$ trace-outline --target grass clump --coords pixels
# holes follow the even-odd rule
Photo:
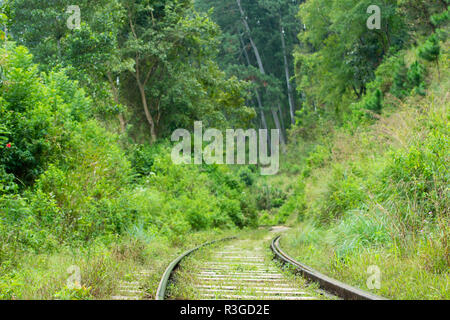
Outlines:
[[[293,257],[331,276],[355,286],[389,298],[402,299],[450,299],[449,272],[450,268],[449,225],[449,149],[448,68],[441,69],[442,75],[438,75],[437,64],[426,66],[414,61],[409,68],[399,65],[394,73],[392,91],[384,93],[383,111],[379,115],[352,119],[359,125],[335,126],[333,131],[325,137],[319,134],[313,140],[299,136],[297,128],[291,133],[297,136],[298,142],[311,145],[318,144],[323,147],[304,148],[299,159],[303,167],[297,183],[286,203],[279,211],[286,210],[297,216],[296,227],[282,239],[282,247]],[[381,272],[381,288],[368,287],[367,281],[370,276],[370,266],[377,266]],[[448,55],[448,42],[443,42],[440,60],[442,66]],[[323,150],[328,157],[317,156],[318,150]],[[378,84],[390,82],[385,76]]]

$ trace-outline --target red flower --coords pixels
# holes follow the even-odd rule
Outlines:
[[[11,148],[11,144],[9,142],[6,146],[6,148]]]

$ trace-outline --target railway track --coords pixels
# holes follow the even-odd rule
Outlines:
[[[199,263],[193,262],[195,266],[189,266],[186,270],[195,270],[195,272],[180,273],[178,282],[182,281],[185,285],[185,294],[181,293],[180,298],[191,298],[203,300],[208,299],[219,299],[272,300],[276,299],[291,300],[306,300],[317,299],[321,296],[304,286],[298,286],[277,268],[276,264],[272,262],[267,248],[263,246],[263,241],[238,239],[228,243],[212,251],[208,257]]]
[[[279,236],[272,240],[274,234],[265,234],[265,238],[255,239],[232,239],[228,238],[218,242],[210,243],[186,252],[171,263],[165,273],[159,286],[156,299],[161,300],[166,298],[173,299],[200,300],[302,300],[335,299],[339,297],[345,299],[362,299],[375,300],[380,298],[327,277],[310,268],[299,263],[283,252],[279,246]],[[290,266],[289,271],[283,270],[282,264]],[[281,264],[274,261],[274,256]],[[295,273],[291,272],[294,267]]]
[[[327,291],[327,292],[347,300],[386,300],[385,298],[369,293],[336,280],[329,277],[297,261],[284,252],[279,245],[280,236],[278,236],[271,241],[271,249],[275,257],[284,263],[294,268],[295,272],[301,275],[305,278],[318,284],[322,289]]]

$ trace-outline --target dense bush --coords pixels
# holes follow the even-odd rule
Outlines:
[[[120,236],[138,233],[151,237],[155,235],[164,236],[174,241],[182,240],[190,231],[250,226],[255,224],[257,217],[253,193],[248,190],[254,182],[254,168],[235,171],[226,166],[181,166],[172,164],[170,156],[171,147],[169,143],[146,145],[131,145],[125,151],[117,135],[111,133],[102,127],[98,121],[90,119],[91,102],[75,82],[68,79],[63,70],[39,74],[38,70],[26,48],[12,45],[9,49],[0,49],[2,80],[0,92],[0,262],[13,261],[16,252],[49,252],[57,249],[59,245],[76,245],[102,239],[107,242]]]
[[[449,227],[449,150],[448,77],[448,43],[444,29],[429,31],[408,49],[392,50],[382,60],[374,72],[375,78],[367,83],[367,92],[357,99],[347,99],[344,92],[340,93],[339,113],[305,110],[297,113],[298,119],[290,134],[295,144],[309,146],[295,151],[288,159],[290,165],[301,165],[301,174],[297,177],[300,187],[295,187],[276,216],[286,217],[293,213],[298,215],[299,226],[286,241],[287,247],[303,261],[343,280],[364,288],[366,278],[356,279],[355,274],[363,273],[373,264],[383,269],[383,281],[393,284],[402,279],[404,285],[391,292],[392,286],[383,285],[379,294],[396,297],[432,297],[440,299],[448,297],[448,291],[445,285],[450,264]],[[324,133],[319,125],[327,122],[332,123],[332,129]],[[325,102],[324,110],[334,104]]]
[[[37,66],[32,63],[32,57],[24,47],[19,46],[9,49],[0,49],[0,61],[3,80],[0,87],[0,124],[2,149],[1,147],[0,165],[6,172],[15,176],[21,187],[30,185],[45,169],[48,162],[57,160],[60,155],[60,151],[66,148],[66,144],[77,122],[89,116],[89,101],[84,95],[83,90],[78,88],[77,84],[67,79],[63,71],[39,75],[37,70]],[[7,142],[9,147],[5,148]]]

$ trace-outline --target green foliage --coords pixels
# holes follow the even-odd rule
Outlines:
[[[61,149],[65,148],[70,132],[77,122],[89,116],[89,101],[84,95],[84,91],[78,88],[76,84],[68,79],[62,71],[56,73],[52,72],[39,76],[37,72],[37,66],[32,63],[32,57],[24,47],[19,46],[11,49],[1,51],[3,74],[5,79],[0,91],[0,127],[4,128],[2,132],[2,141],[8,141],[12,147],[6,148],[2,143],[0,162],[5,171],[14,175],[24,185],[28,185],[36,179],[43,171],[50,160],[55,160]]]
[[[341,216],[347,211],[354,208],[358,208],[363,203],[367,196],[366,191],[362,185],[362,180],[356,175],[351,172],[346,172],[343,168],[336,166],[333,171],[328,184],[326,193],[324,195],[324,201],[320,208],[320,214],[319,219],[324,222],[330,222]]]
[[[414,201],[416,208],[414,214],[408,210],[401,214],[416,230],[421,227],[423,219],[429,218],[434,219],[445,213],[448,202],[448,193],[446,196],[446,182],[449,178],[448,165],[446,162],[446,158],[449,152],[448,136],[449,130],[448,126],[443,125],[442,127],[437,127],[432,130],[427,138],[410,146],[408,150],[400,150],[392,154],[392,158],[385,170],[384,175],[384,180],[391,189],[391,194],[395,195],[398,201],[404,202]]]
[[[105,232],[118,233],[133,219],[134,215],[125,215],[121,212],[109,211],[112,199],[118,195],[121,189],[129,183],[131,168],[123,153],[117,145],[117,138],[107,132],[92,121],[84,123],[68,142],[68,150],[61,161],[56,165],[51,164],[38,180],[36,185],[39,190],[53,195],[55,200],[65,213],[63,226],[83,238],[89,239]]]
[[[132,233],[147,241],[156,235],[181,243],[190,232],[220,228],[246,227],[255,225],[257,217],[254,193],[249,191],[254,181],[254,169],[244,168],[236,172],[225,166],[179,166],[173,164],[170,157],[171,145],[166,143],[155,145],[131,145],[126,152],[119,142],[119,137],[101,126],[97,120],[92,119],[92,102],[76,82],[69,80],[64,70],[38,73],[38,66],[32,63],[32,57],[24,47],[11,46],[0,52],[3,81],[0,91],[0,244],[0,263],[13,269],[17,257],[27,252],[31,254],[51,253],[57,251],[60,246],[77,246],[96,241],[107,243]],[[85,299],[99,293],[61,288],[52,297],[63,299]],[[5,297],[10,297],[12,293],[2,288],[0,292]],[[219,92],[215,99],[229,101]],[[2,277],[0,281],[6,281],[10,287],[10,280]],[[235,86],[232,81],[227,84],[230,88]],[[230,109],[236,105],[231,101]]]
[[[439,57],[440,53],[440,48],[439,39],[437,35],[433,33],[419,49],[418,53],[421,58],[428,61],[437,61]]]
[[[78,80],[94,102],[90,111],[108,123],[119,117],[121,133],[128,133],[130,138],[140,142],[148,140],[148,134],[150,128],[150,141],[154,143],[157,138],[167,138],[175,128],[191,128],[195,120],[201,120],[211,126],[224,129],[228,125],[247,126],[255,115],[245,104],[247,84],[222,72],[215,61],[218,43],[219,30],[207,15],[195,12],[192,0],[155,2],[119,0],[81,1],[77,3],[82,13],[80,29],[71,30],[65,25],[69,15],[65,10],[71,3],[65,0],[49,2],[14,0],[9,3],[13,15],[12,32],[18,41],[28,46],[33,53],[41,69],[48,70],[56,66],[64,66],[72,78]]]
[[[92,296],[90,292],[91,288],[87,288],[83,286],[84,287],[82,287],[78,289],[76,288],[72,289],[65,287],[61,290],[57,292],[54,294],[54,298],[58,300],[91,300]]]
[[[14,181],[14,176],[15,175],[6,173],[4,167],[0,165],[0,195],[5,194],[18,192],[18,187],[16,183]]]
[[[298,87],[306,96],[307,107],[312,108],[323,107],[328,114],[345,112],[345,105],[348,99],[354,99],[352,95],[359,99],[367,93],[368,84],[375,79],[375,71],[387,54],[394,48],[402,47],[406,37],[405,33],[404,22],[397,13],[398,9],[397,1],[369,1],[363,0],[331,1],[316,0],[308,1],[301,5],[299,15],[306,27],[299,35],[302,45],[295,51],[296,63],[296,73],[299,80]],[[382,15],[380,32],[373,32],[367,28],[366,23],[369,16],[366,12],[369,5],[376,5],[380,7]],[[375,92],[369,106],[374,111],[381,107],[377,101],[379,95]],[[320,11],[320,19],[316,16]]]
[[[342,260],[360,250],[376,246],[384,245],[390,241],[390,235],[384,224],[373,217],[369,216],[363,212],[355,210],[357,211],[351,211],[344,217],[340,223],[330,230],[330,239],[335,247],[336,257],[337,260]]]
[[[409,27],[412,31],[420,36],[425,35],[429,35],[433,30],[436,25],[433,23],[441,22],[439,17],[443,12],[447,11],[448,4],[448,0],[438,1],[405,0],[398,0],[400,12],[404,19],[409,22]]]
[[[425,82],[425,67],[419,62],[405,64],[405,50],[410,45],[414,45],[418,34],[428,37],[425,43],[419,47],[418,56],[423,60],[436,62],[439,73],[440,39],[445,41],[446,37],[447,8],[442,2],[430,3],[413,0],[398,0],[373,2],[362,0],[331,1],[315,0],[306,2],[300,6],[299,16],[306,28],[299,34],[301,45],[294,51],[297,80],[297,90],[302,92],[305,101],[304,110],[297,118],[306,117],[312,112],[331,120],[337,125],[343,125],[354,131],[361,123],[372,123],[383,108],[393,106],[389,92],[401,100],[412,94],[425,95],[427,86]],[[369,30],[365,24],[370,15],[365,12],[369,5],[378,5],[381,10],[381,30]],[[411,24],[412,19],[417,24]],[[298,123],[310,122],[306,120]]]
[[[372,111],[377,113],[381,113],[382,107],[382,94],[380,90],[378,88],[374,93],[366,98],[366,104],[365,108]]]
[[[239,79],[250,82],[252,86],[248,93],[248,104],[252,105],[259,117],[253,122],[258,126],[273,128],[280,126],[282,127],[294,122],[293,116],[295,111],[301,103],[298,95],[292,89],[293,85],[291,79],[287,79],[293,75],[292,54],[293,49],[298,43],[296,36],[301,27],[296,18],[298,7],[304,0],[263,0],[245,1],[227,0],[195,0],[195,5],[199,11],[207,12],[221,28],[220,42],[218,57],[219,64],[223,70]],[[275,115],[271,112],[271,108],[279,106],[280,110]],[[244,24],[239,7],[241,7],[249,30]],[[256,49],[260,57],[256,58]],[[277,124],[278,119],[281,124]]]
[[[425,81],[426,69],[418,60],[411,64],[409,68],[406,66],[403,55],[395,60],[393,81],[389,92],[395,96],[401,99],[405,98],[411,94],[416,94],[425,95],[425,90],[426,86]]]
[[[141,177],[150,176],[148,175],[155,174],[151,171],[155,161],[155,157],[164,149],[162,144],[151,145],[147,144],[143,144],[141,145],[137,145],[132,151],[130,158],[133,170]]]
[[[449,11],[448,9],[444,11],[444,12],[432,15],[430,19],[432,24],[436,27],[444,26],[449,20]]]
[[[433,71],[425,61],[439,64],[447,54],[448,1],[386,0],[233,1],[194,1],[203,13],[196,12],[193,0],[147,1],[110,0],[78,1],[83,13],[80,30],[69,30],[66,25],[68,1],[11,0],[1,6],[0,23],[12,31],[8,36],[32,50],[6,40],[0,51],[0,298],[13,299],[40,296],[57,299],[89,299],[111,295],[118,270],[124,276],[124,262],[142,265],[149,261],[162,268],[151,276],[156,279],[170,257],[200,232],[253,227],[257,225],[291,223],[294,213],[307,227],[296,239],[297,246],[306,248],[306,257],[317,256],[318,247],[331,248],[330,269],[342,270],[377,250],[387,250],[391,258],[416,255],[428,273],[445,275],[449,265],[448,192],[448,112],[434,104],[446,102],[441,93],[426,95],[441,86],[431,83]],[[284,127],[284,121],[294,111],[281,107],[289,101],[293,109],[302,104],[291,130],[292,148],[288,153],[285,182],[294,181],[292,174],[298,174],[297,181],[282,188],[271,180],[258,180],[255,165],[236,169],[223,165],[174,165],[170,158],[171,144],[163,140],[176,128],[190,128],[196,119],[219,129],[248,126],[257,113],[246,105],[257,105],[262,126]],[[67,289],[63,270],[74,257],[82,257],[83,288]],[[375,4],[382,8],[382,29],[367,30],[367,6]],[[420,119],[400,118],[398,131],[386,114],[404,106],[409,103],[408,112],[421,114]],[[291,52],[295,57],[296,95],[290,90]],[[280,108],[267,123],[263,116],[272,108]],[[258,48],[265,71],[255,67],[259,61],[253,45]],[[418,122],[409,135],[401,131],[414,121]],[[417,57],[407,48],[418,43]],[[64,264],[53,258],[64,252]],[[177,249],[159,259],[171,246]],[[247,18],[242,21],[241,8]]]
[[[306,160],[306,165],[307,165],[309,169],[314,168],[319,168],[323,166],[330,158],[330,150],[325,146],[318,144],[320,145],[316,145],[314,151],[310,152]]]
[[[269,184],[263,183],[259,188],[258,194],[256,200],[257,198],[257,205],[259,210],[270,210],[273,208],[278,208],[282,206],[286,198],[286,194],[279,188]]]
[[[408,77],[407,79],[408,69],[405,63],[404,58],[402,58],[398,60],[399,61],[395,64],[394,71],[393,84],[391,89],[391,93],[397,97],[399,98],[403,98],[408,95],[407,89],[407,85]]]
[[[243,167],[239,172],[239,176],[242,182],[244,182],[247,187],[251,187],[254,184],[256,177],[254,170],[251,169],[255,167],[250,168],[248,167]]]
[[[424,80],[425,76],[425,68],[417,61],[410,66],[410,67],[407,74],[407,81],[408,89],[413,90],[412,93],[416,93],[421,95],[425,95],[425,84]]]

